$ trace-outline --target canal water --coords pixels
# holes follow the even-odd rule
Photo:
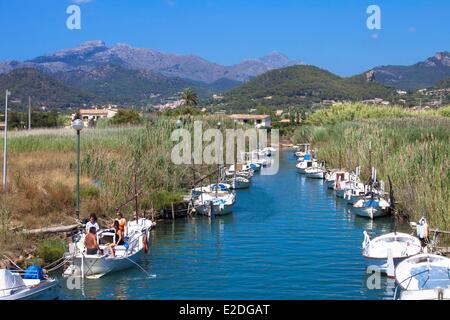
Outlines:
[[[296,161],[291,151],[282,151],[280,155],[280,168],[278,174],[269,176],[256,173],[248,190],[239,190],[233,214],[211,219],[200,217],[159,223],[152,233],[151,251],[140,263],[148,274],[136,268],[110,275],[97,280],[84,280],[81,290],[68,290],[63,283],[63,299],[392,299],[394,291],[393,281],[382,275],[379,289],[369,288],[367,284],[376,284],[366,271],[366,266],[361,254],[361,245],[365,229],[373,236],[390,231],[393,226],[390,218],[372,221],[354,216],[344,201],[336,198],[332,190],[327,190],[323,181],[308,179],[296,172]]]

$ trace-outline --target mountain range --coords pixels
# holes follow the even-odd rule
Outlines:
[[[447,51],[436,53],[434,56],[410,66],[399,66],[394,65],[382,66],[374,68],[375,76],[376,81],[381,83],[387,86],[391,86],[400,89],[412,90],[430,87],[434,86],[440,81],[450,76],[450,53]]]
[[[225,66],[214,63],[194,55],[178,55],[160,52],[152,49],[136,48],[126,44],[119,44],[109,47],[102,41],[88,41],[74,48],[63,50],[22,62],[18,61],[7,61],[0,63],[0,73],[6,73],[14,69],[27,67],[35,68],[50,74],[77,70],[89,72],[100,66],[109,65],[119,66],[125,69],[156,72],[168,77],[175,77],[208,83],[224,78],[242,82],[270,70],[302,63],[303,62],[291,60],[281,53],[274,52],[258,59],[244,61],[238,64],[230,66]]]
[[[210,98],[214,93],[223,93],[229,91],[226,95],[226,100],[234,103],[248,104],[252,101],[261,101],[268,105],[298,103],[305,101],[314,102],[320,99],[348,99],[353,100],[377,97],[388,97],[394,90],[386,87],[410,90],[448,84],[445,79],[450,77],[450,53],[446,51],[438,53],[424,61],[408,66],[380,66],[372,69],[375,83],[367,83],[364,73],[350,78],[342,78],[327,71],[293,60],[276,51],[257,59],[247,60],[233,66],[224,66],[193,55],[177,55],[144,48],[136,48],[126,44],[118,44],[110,47],[102,41],[88,41],[74,48],[66,49],[34,58],[26,61],[8,61],[0,62],[0,90],[10,89],[15,97],[27,100],[27,96],[32,96],[36,104],[63,108],[83,104],[111,103],[127,105],[145,105],[163,102],[173,98],[183,89],[187,87],[194,88],[202,99]]]

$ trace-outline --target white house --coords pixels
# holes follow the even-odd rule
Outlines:
[[[229,117],[237,121],[238,123],[245,124],[249,123],[254,125],[254,126],[258,128],[261,127],[271,127],[272,124],[270,115],[261,115],[241,114],[234,114]]]
[[[110,107],[107,108],[106,108],[98,109],[99,108],[91,109],[80,109],[79,113],[80,113],[81,118],[83,121],[85,126],[88,127],[91,121],[97,122],[100,119],[109,119],[113,117],[117,114],[118,110],[118,109]],[[71,116],[74,120],[75,114]]]

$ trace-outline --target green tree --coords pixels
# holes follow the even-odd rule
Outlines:
[[[139,113],[132,109],[120,109],[112,119],[111,117],[110,124],[114,125],[133,124],[137,124],[141,123],[141,118],[139,114]]]
[[[197,94],[194,90],[190,88],[186,88],[179,94],[179,98],[183,101],[183,106],[197,106],[199,100]]]

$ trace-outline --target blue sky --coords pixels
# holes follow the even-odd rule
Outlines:
[[[88,40],[104,40],[109,45],[122,42],[138,47],[144,47],[179,54],[194,54],[217,63],[228,65],[276,51],[282,52],[291,58],[319,66],[341,75],[352,75],[369,69],[374,66],[386,64],[412,64],[433,55],[437,51],[450,50],[450,1],[446,0],[372,0],[344,0],[340,1],[310,0],[156,0],[141,1],[133,0],[1,0],[0,5],[0,60],[24,60],[61,49],[71,47]],[[82,30],[67,30],[66,25],[66,8],[74,2],[81,2]],[[367,15],[366,8],[372,4],[377,4],[381,9],[382,30],[371,31],[366,26]]]

